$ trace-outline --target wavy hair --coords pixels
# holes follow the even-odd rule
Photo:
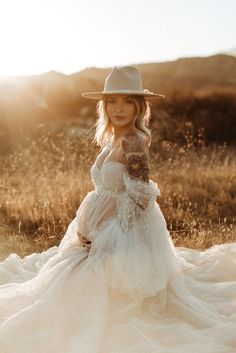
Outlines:
[[[102,148],[111,141],[114,135],[114,129],[112,124],[110,120],[106,109],[108,97],[104,97],[104,98],[98,101],[96,105],[96,112],[98,117],[96,122],[93,127],[96,127],[95,135],[92,142],[95,143]],[[136,117],[134,125],[137,129],[143,132],[148,136],[149,140],[149,146],[151,142],[151,130],[148,128],[151,116],[151,102],[147,100],[142,96],[136,96],[132,95],[136,107],[136,111],[135,113]]]

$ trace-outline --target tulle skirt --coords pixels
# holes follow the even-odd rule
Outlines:
[[[7,353],[156,353],[232,353],[236,351],[236,243],[217,245],[205,251],[201,251],[174,246],[166,227],[166,223],[158,204],[156,202],[143,222],[127,232],[123,232],[116,217],[112,217],[93,234],[94,240],[89,252],[80,243],[76,234],[78,227],[77,217],[72,221],[68,228],[66,236],[59,246],[55,246],[41,253],[34,253],[23,258],[13,253],[0,263],[0,353]]]

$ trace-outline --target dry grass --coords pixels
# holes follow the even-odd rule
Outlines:
[[[236,169],[236,161],[234,151],[223,147],[212,148],[212,147],[197,150],[175,146],[165,146],[171,150],[171,156],[166,160],[161,162],[159,157],[156,162],[154,157],[153,168],[153,178],[158,181],[162,194],[159,203],[164,214],[175,245],[180,246],[185,246],[193,248],[204,249],[216,244],[227,242],[231,242],[236,240],[235,214],[236,204],[236,185],[235,181]]]
[[[59,243],[82,200],[88,191],[93,188],[89,173],[90,168],[98,151],[88,139],[82,138],[78,141],[71,141],[64,136],[58,135],[56,140],[52,140],[48,137],[42,138],[38,142],[32,141],[30,147],[20,149],[13,154],[1,159],[1,178],[0,185],[1,209],[1,222],[0,226],[1,246],[0,256],[3,258],[13,251],[22,256],[34,251],[39,252]],[[235,226],[235,204],[236,186],[233,178],[236,174],[236,161],[234,151],[226,146],[212,147],[206,147],[203,142],[196,148],[189,138],[186,138],[186,144],[181,146],[168,142],[163,142],[158,145],[153,145],[151,152],[151,178],[158,182],[161,192],[158,201],[162,210],[175,245],[201,249],[207,248],[218,243],[236,241]]]

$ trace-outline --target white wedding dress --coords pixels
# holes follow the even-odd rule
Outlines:
[[[33,253],[22,258],[13,253],[0,263],[0,353],[236,353],[236,243],[216,245],[204,251],[200,251],[181,247],[175,247],[166,227],[166,222],[156,200],[161,191],[153,180],[147,183],[137,181],[129,176],[123,164],[116,162],[107,162],[99,169],[95,161],[91,169],[91,174],[95,189],[85,197],[59,246],[54,246],[41,253]],[[92,245],[89,251],[81,244],[77,236],[77,231],[89,235]],[[143,209],[136,204],[146,205]]]

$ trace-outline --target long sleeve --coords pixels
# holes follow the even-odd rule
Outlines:
[[[128,232],[132,227],[143,225],[145,226],[145,217],[146,213],[150,211],[156,201],[156,197],[160,195],[160,190],[157,183],[149,179],[149,182],[144,182],[139,179],[132,177],[127,171],[123,171],[123,179],[125,187],[125,191],[119,199],[118,201],[117,212],[119,224],[124,232]]]
[[[129,131],[122,137],[123,158],[125,165],[125,169],[123,173],[123,182],[125,189],[124,195],[120,199],[118,203],[118,220],[120,226],[124,232],[128,232],[132,228],[137,227],[146,227],[145,217],[154,205],[157,196],[161,194],[157,184],[149,179],[149,139],[133,131]]]

